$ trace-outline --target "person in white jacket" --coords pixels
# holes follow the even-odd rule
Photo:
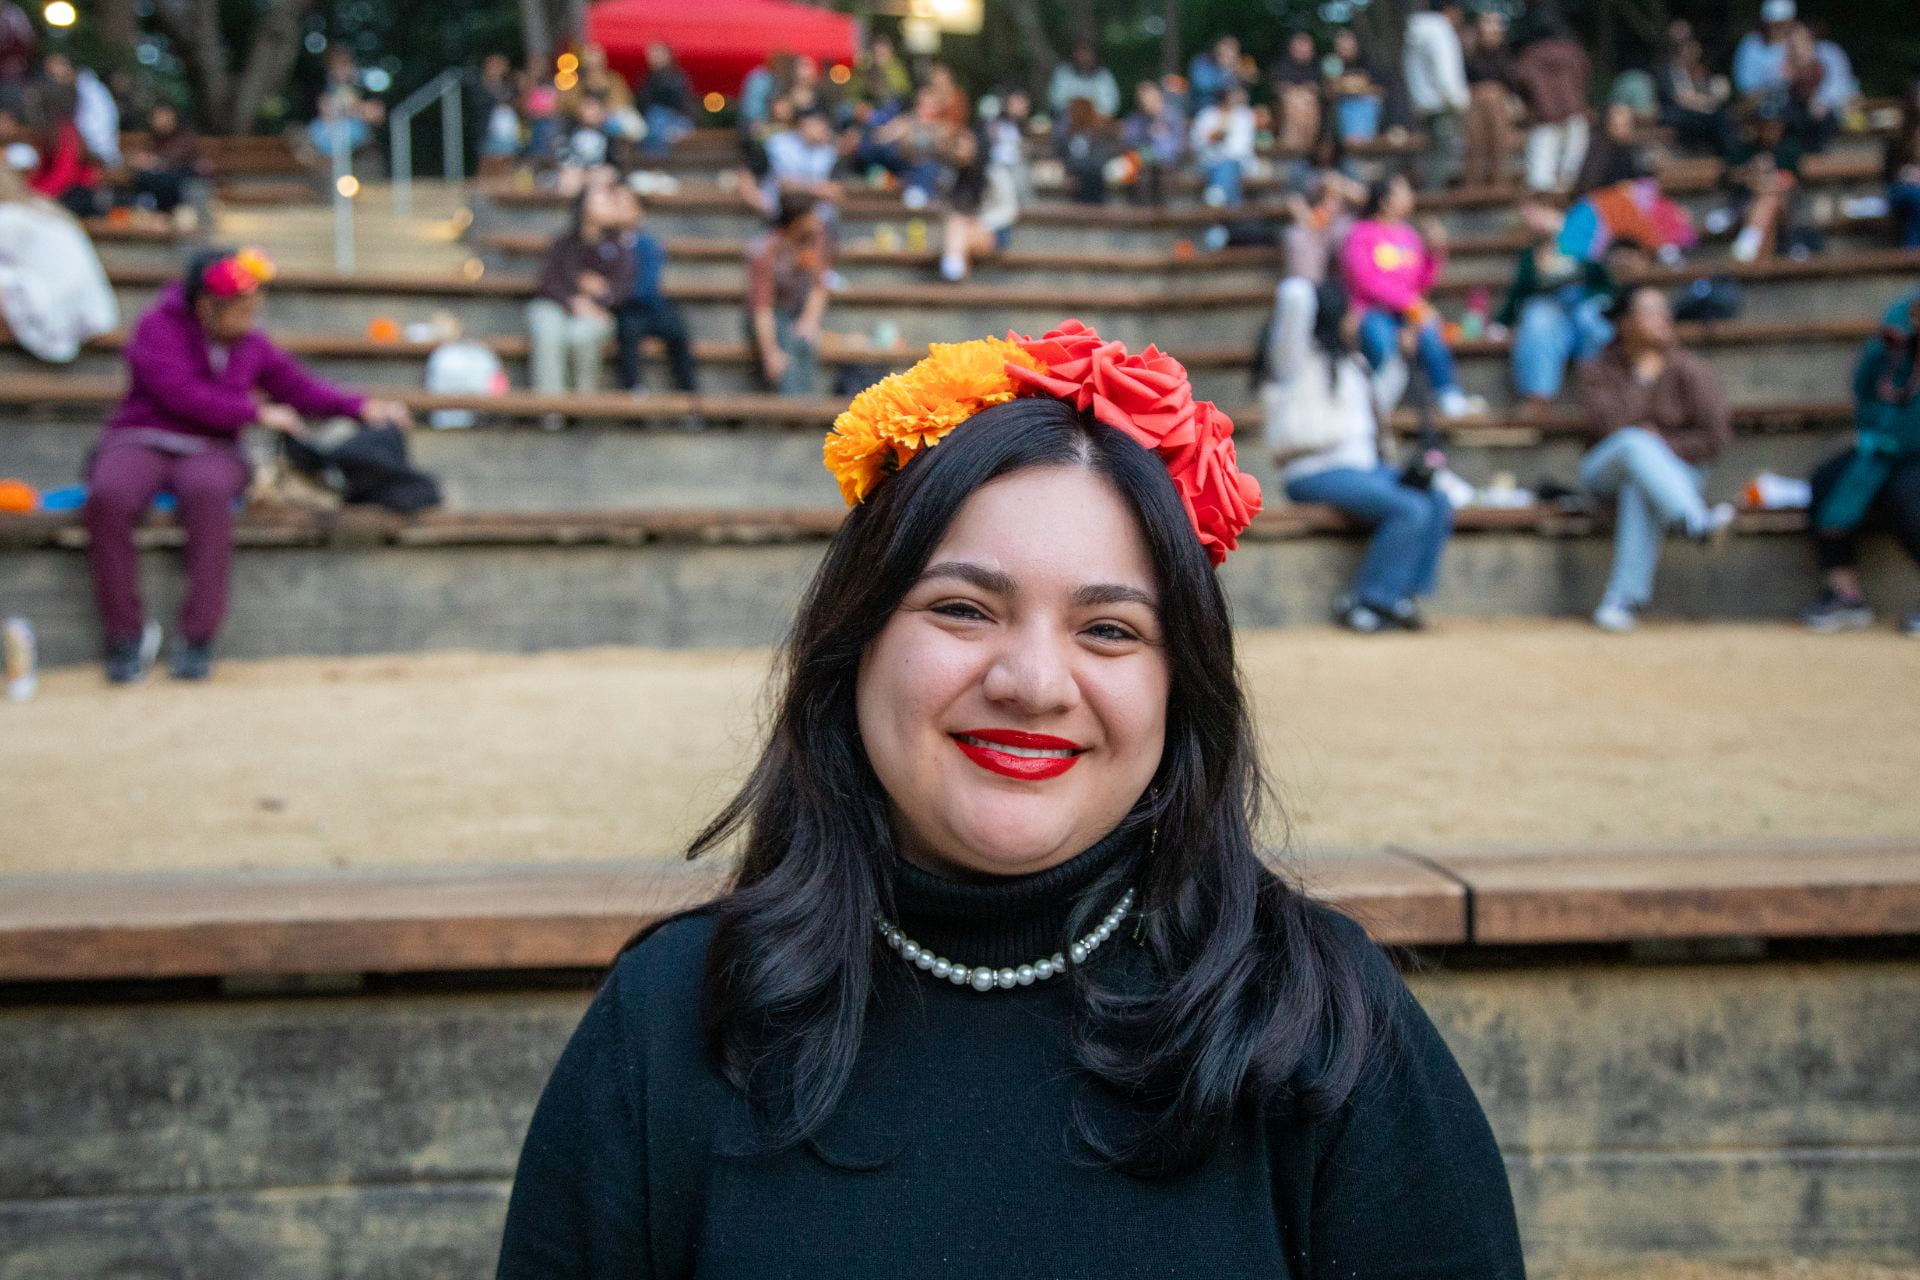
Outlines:
[[[64,207],[35,195],[21,174],[36,161],[32,147],[18,143],[7,146],[0,168],[0,316],[15,342],[40,360],[55,363],[73,362],[87,339],[115,328],[119,320],[116,297],[84,228]]]
[[[1358,318],[1339,283],[1316,286],[1303,278],[1290,278],[1279,284],[1266,354],[1266,377],[1261,387],[1266,438],[1290,502],[1328,504],[1374,533],[1350,588],[1334,601],[1334,618],[1344,627],[1362,633],[1424,626],[1417,600],[1434,591],[1441,559],[1453,527],[1453,508],[1439,489],[1408,486],[1383,454],[1374,380],[1357,347]]]
[[[1190,142],[1205,182],[1204,199],[1209,206],[1231,208],[1241,205],[1245,172],[1256,157],[1257,123],[1244,86],[1236,85],[1228,90],[1222,100],[1200,110],[1191,127]]]
[[[1429,188],[1444,187],[1460,174],[1464,160],[1464,115],[1471,101],[1459,32],[1465,16],[1461,0],[1427,0],[1427,8],[1409,16],[1404,40],[1403,69],[1409,100],[1429,140],[1426,177]]]

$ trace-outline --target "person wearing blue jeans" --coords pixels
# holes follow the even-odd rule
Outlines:
[[[1512,330],[1512,379],[1527,412],[1541,412],[1562,390],[1569,361],[1589,361],[1613,340],[1613,328],[1606,315],[1617,289],[1606,265],[1565,252],[1562,247],[1566,215],[1551,202],[1529,199],[1520,206],[1520,219],[1534,241],[1518,257],[1512,282],[1496,321]]]
[[[1583,363],[1602,351],[1613,338],[1612,327],[1604,316],[1609,300],[1603,296],[1583,296],[1575,286],[1553,294],[1537,295],[1523,303],[1512,340],[1512,369],[1515,388],[1524,399],[1549,402],[1560,394],[1569,362]]]
[[[1602,629],[1623,633],[1636,627],[1638,611],[1650,601],[1666,530],[1675,527],[1694,539],[1707,540],[1723,532],[1732,521],[1734,508],[1724,503],[1709,507],[1703,496],[1707,466],[1731,441],[1731,417],[1719,378],[1705,360],[1676,346],[1670,305],[1661,291],[1644,285],[1621,297],[1612,317],[1620,334],[1609,348],[1579,371],[1580,398],[1598,440],[1582,461],[1579,481],[1588,494],[1617,501],[1613,564],[1605,593],[1592,619]]]
[[[1337,468],[1295,476],[1286,483],[1287,496],[1295,502],[1325,503],[1374,530],[1368,549],[1350,589],[1351,602],[1403,626],[1418,626],[1417,601],[1435,590],[1440,563],[1453,528],[1453,508],[1437,489],[1417,489],[1403,484],[1396,469],[1382,462],[1370,469]]]
[[[1350,590],[1335,604],[1335,618],[1346,628],[1364,633],[1423,626],[1416,601],[1435,590],[1440,562],[1453,527],[1453,508],[1439,491],[1409,487],[1383,458],[1370,371],[1354,349],[1358,326],[1345,289],[1335,281],[1318,286],[1295,276],[1277,287],[1275,315],[1269,327],[1261,390],[1265,435],[1290,501],[1327,504],[1375,532]]]
[[[1420,324],[1414,335],[1414,352],[1436,396],[1443,397],[1451,390],[1457,392],[1459,383],[1453,354],[1445,341],[1437,317]],[[1373,368],[1382,368],[1396,355],[1404,319],[1385,309],[1374,309],[1366,312],[1360,320],[1359,343],[1362,354]],[[1459,416],[1456,412],[1446,416]]]

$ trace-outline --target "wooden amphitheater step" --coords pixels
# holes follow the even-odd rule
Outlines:
[[[723,888],[720,872],[628,862],[269,872],[246,871],[0,877],[0,982],[604,968],[627,939],[653,921],[711,898]],[[1490,852],[1401,848],[1303,861],[1299,867],[1309,891],[1360,918],[1382,944],[1431,946],[1594,945],[1675,941],[1904,937],[1920,934],[1920,842],[1785,843],[1703,849],[1590,848],[1576,851]]]

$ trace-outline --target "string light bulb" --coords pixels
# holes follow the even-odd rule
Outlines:
[[[48,25],[57,28],[66,28],[71,26],[77,21],[77,11],[74,5],[67,0],[49,0],[43,11],[43,16]]]

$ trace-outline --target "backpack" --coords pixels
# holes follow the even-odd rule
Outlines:
[[[348,503],[377,504],[407,515],[440,504],[442,492],[436,479],[412,466],[408,459],[406,439],[400,429],[391,426],[361,427],[339,438],[324,436],[310,442],[282,436],[284,453],[292,468],[322,483]]]

